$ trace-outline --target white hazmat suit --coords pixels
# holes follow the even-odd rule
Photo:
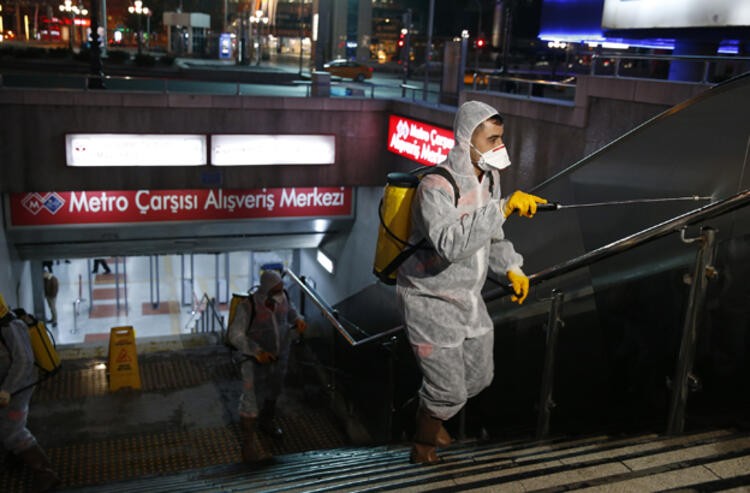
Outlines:
[[[291,340],[297,333],[290,328],[301,318],[294,305],[283,292],[282,298],[270,308],[266,301],[270,290],[281,282],[281,276],[274,271],[266,271],[261,277],[261,282],[257,291],[239,305],[229,333],[230,341],[244,355],[254,357],[246,360],[240,365],[243,379],[243,391],[239,405],[239,415],[254,417],[258,415],[260,403],[266,400],[275,401],[281,393],[289,356]],[[262,352],[272,353],[274,361],[260,364],[255,358]],[[254,309],[249,303],[255,304]]]
[[[493,325],[481,294],[489,268],[504,278],[507,271],[521,268],[523,260],[503,234],[504,219],[499,172],[494,169],[483,173],[480,182],[471,161],[469,149],[472,135],[477,126],[499,112],[486,103],[470,101],[460,106],[454,121],[455,145],[444,162],[439,165],[450,171],[460,190],[459,203],[455,205],[452,185],[439,174],[428,174],[420,181],[412,208],[412,228],[410,243],[416,243],[425,237],[432,248],[419,250],[400,266],[397,278],[397,294],[403,313],[408,336],[423,376],[420,392],[420,406],[432,416],[444,421],[457,414],[469,398],[477,394],[491,383],[493,376]]]

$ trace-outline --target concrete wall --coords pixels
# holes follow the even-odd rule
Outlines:
[[[561,103],[550,100],[530,99],[526,97],[479,91],[465,91],[461,96],[461,102],[474,99],[483,101],[497,108],[506,121],[505,138],[513,164],[502,175],[502,187],[507,192],[516,188],[529,189],[571,165],[653,117],[709,88],[705,85],[654,80],[620,79],[598,77],[578,76],[574,103]]]
[[[368,285],[377,281],[372,272],[372,266],[379,222],[377,212],[383,189],[382,187],[358,187],[357,192],[357,206],[355,222],[351,231],[323,241],[320,248],[336,263],[333,275],[326,272],[316,260],[317,249],[300,249],[300,273],[314,280],[318,290],[330,304],[334,304],[358,292]]]
[[[385,150],[388,114],[395,113],[450,128],[456,108],[388,100],[315,98],[272,98],[268,97],[32,90],[0,90],[0,111],[3,115],[0,137],[3,148],[2,167],[14,170],[0,180],[0,191],[99,190],[197,188],[215,184],[216,173],[223,188],[244,188],[298,186],[381,186],[386,173],[395,169],[410,169],[416,165]],[[465,91],[461,100],[480,99],[494,105],[507,120],[506,138],[514,165],[505,175],[504,187],[531,187],[665,109],[705,90],[706,86],[655,81],[643,81],[580,77],[574,103],[534,100],[497,93]],[[64,134],[90,132],[141,133],[262,133],[277,134],[316,133],[333,134],[337,136],[336,164],[323,166],[245,167],[209,168],[205,167],[129,169],[125,168],[67,168],[65,161]]]
[[[17,256],[14,248],[7,241],[4,223],[0,227],[0,292],[3,296],[7,304],[12,308],[22,307],[33,313],[39,311],[35,304],[31,279],[31,267],[30,262],[20,260]],[[41,291],[37,297],[37,303],[41,296]]]
[[[0,142],[6,143],[2,159],[2,166],[15,170],[0,181],[0,191],[99,190],[205,188],[205,172],[220,173],[223,188],[247,188],[297,186],[375,185],[383,181],[384,172],[398,158],[384,151],[387,116],[392,103],[382,100],[352,100],[321,98],[279,98],[50,91],[0,91],[0,112],[3,116],[3,124],[0,128]],[[66,133],[101,133],[248,133],[297,134],[311,133],[332,134],[337,136],[336,163],[332,165],[237,167],[218,168],[194,167],[170,167],[133,170],[126,168],[71,168],[66,166],[64,138]]]

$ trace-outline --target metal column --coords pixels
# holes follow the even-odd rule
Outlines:
[[[116,303],[116,311],[118,317],[121,309],[120,292],[120,282],[119,261],[120,257],[113,257],[115,265],[115,281]],[[124,298],[123,302],[126,316],[128,315],[127,288],[127,275],[126,262],[123,258],[123,273],[122,278],[123,282]]]
[[[153,309],[158,309],[160,302],[160,290],[159,255],[149,256],[149,267],[150,301]]]
[[[215,300],[220,304],[229,302],[229,260],[228,253],[215,253]],[[220,275],[220,260],[223,255],[224,257],[225,266],[224,271],[224,286],[222,286],[222,279]]]
[[[185,254],[181,254],[181,301],[183,306],[191,306],[193,302],[194,280],[194,258],[192,252],[190,255],[190,277],[188,278],[186,274],[185,261]],[[186,287],[186,281],[189,281],[189,285]]]
[[[91,259],[86,260],[87,265],[88,285],[88,292],[90,303],[89,302],[88,314],[90,318],[92,313],[93,307],[93,282],[94,280],[92,274],[92,268]]]

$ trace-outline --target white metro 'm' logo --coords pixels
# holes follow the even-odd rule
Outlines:
[[[51,192],[41,196],[40,194],[36,193],[27,194],[24,198],[21,203],[25,209],[34,215],[38,214],[43,209],[45,209],[52,214],[56,214],[65,204],[65,200],[55,192]]]
[[[396,126],[396,135],[398,139],[406,139],[409,135],[409,124],[403,120],[399,120]]]

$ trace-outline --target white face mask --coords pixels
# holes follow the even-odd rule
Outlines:
[[[283,293],[279,293],[269,297],[277,304],[282,304],[284,300],[284,296]]]
[[[507,150],[504,144],[501,145],[489,150],[484,153],[480,153],[480,156],[476,164],[482,171],[489,171],[493,169],[501,170],[507,168],[511,163]],[[481,152],[476,147],[472,145],[477,152]]]

